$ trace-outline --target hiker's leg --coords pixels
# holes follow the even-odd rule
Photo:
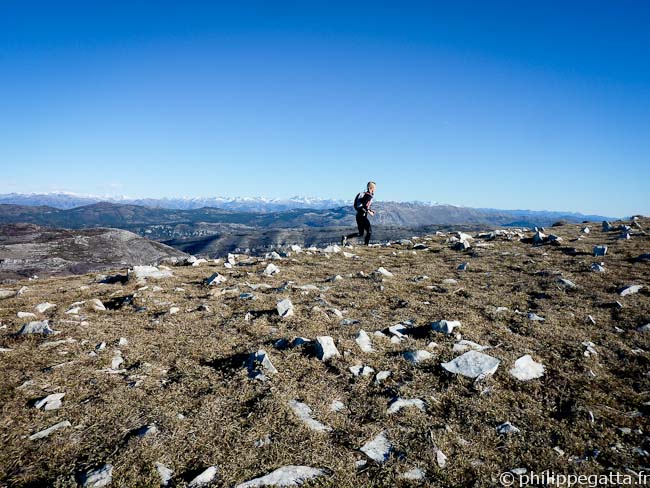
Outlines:
[[[365,241],[365,245],[368,245],[372,235],[372,229],[371,224],[368,218],[366,217],[365,216],[364,229],[366,233],[364,243]]]

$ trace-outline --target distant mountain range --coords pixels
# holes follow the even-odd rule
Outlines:
[[[102,202],[85,206],[68,209],[58,209],[54,207],[0,204],[0,223],[31,223],[43,226],[73,229],[77,228],[110,227],[124,229],[155,239],[166,239],[210,234],[210,224],[234,224],[258,228],[349,227],[355,225],[354,210],[347,206],[321,210],[300,208],[274,212],[244,212],[216,208],[182,209],[170,209]],[[445,205],[429,205],[413,203],[376,202],[377,215],[373,219],[374,225],[407,228],[416,228],[435,225],[546,226],[556,221],[579,222],[583,220],[602,220],[604,217],[552,212],[538,212],[485,210]]]
[[[349,232],[356,228],[354,211],[350,205],[327,208],[294,208],[272,211],[273,204],[262,199],[256,200],[255,205],[264,211],[245,211],[232,209],[207,207],[184,209],[104,202],[69,208],[59,208],[49,205],[35,205],[48,200],[24,195],[11,197],[33,205],[0,204],[0,224],[32,224],[51,229],[82,229],[105,228],[121,229],[171,246],[183,252],[213,257],[220,256],[227,252],[248,249],[254,254],[289,244],[320,245],[339,241],[342,234]],[[558,212],[507,211],[492,209],[477,209],[436,204],[385,202],[378,201],[375,205],[377,213],[372,219],[375,230],[373,239],[392,240],[408,237],[417,233],[456,229],[473,230],[512,226],[522,227],[549,226],[557,221],[574,222],[604,220],[604,217]],[[59,197],[71,204],[66,195],[48,195],[49,201],[63,207]]]
[[[191,210],[208,207],[228,210],[250,212],[273,212],[289,210],[297,208],[327,209],[344,206],[349,203],[343,200],[302,197],[297,196],[285,199],[238,197],[233,198],[223,197],[163,198],[159,199],[149,198],[136,199],[125,197],[119,197],[84,195],[61,192],[39,194],[25,194],[13,193],[0,195],[0,204],[8,204],[32,206],[47,206],[59,209],[69,209],[104,202],[145,206],[156,208]]]

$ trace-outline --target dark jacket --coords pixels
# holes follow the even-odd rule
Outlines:
[[[373,195],[369,192],[366,191],[362,197],[360,199],[357,211],[357,213],[362,213],[366,215],[370,209],[372,204]]]

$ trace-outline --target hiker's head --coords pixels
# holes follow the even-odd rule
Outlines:
[[[367,191],[374,194],[375,189],[376,187],[376,183],[373,181],[369,181],[367,184]]]

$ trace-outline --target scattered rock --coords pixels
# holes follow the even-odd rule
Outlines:
[[[368,353],[372,353],[373,351],[372,344],[370,338],[366,332],[362,328],[358,333],[355,340],[357,344],[363,352]]]
[[[48,319],[43,321],[33,321],[26,324],[22,327],[18,333],[19,335],[34,334],[54,335],[60,333],[59,331],[55,331],[50,328]]]
[[[156,461],[155,466],[158,474],[160,478],[160,485],[164,487],[170,486],[173,476],[174,471],[161,463],[157,462]]]
[[[60,429],[67,427],[71,427],[71,423],[68,421],[62,421],[48,428],[34,434],[29,437],[30,440],[36,440],[44,438],[48,436],[52,433]]]
[[[464,352],[470,350],[482,351],[490,348],[490,346],[483,346],[479,344],[472,341],[466,340],[461,340],[453,346],[453,352],[459,352],[457,353]]]
[[[404,399],[398,398],[393,401],[390,405],[387,411],[388,414],[393,414],[399,412],[401,409],[409,407],[415,407],[424,412],[426,408],[424,401],[418,398],[410,399]]]
[[[323,424],[312,417],[312,412],[311,408],[307,405],[303,403],[296,400],[289,401],[289,405],[295,414],[306,426],[312,430],[319,432],[328,432],[332,430],[332,428],[328,426]]]
[[[159,268],[155,266],[134,266],[132,271],[129,272],[129,277],[135,277],[136,280],[155,279],[160,279],[169,278],[173,276],[173,274],[171,270]]]
[[[425,350],[417,350],[415,351],[406,351],[403,355],[405,359],[409,362],[413,364],[417,364],[423,361],[429,360],[429,359],[433,358],[433,354]]]
[[[277,486],[281,487],[302,485],[305,482],[323,476],[328,475],[329,471],[322,469],[305,466],[298,466],[288,465],[277,469],[270,473],[264,476],[239,484],[234,488],[248,488],[272,486]]]
[[[577,288],[576,284],[569,280],[564,278],[559,278],[558,280],[559,284],[565,288],[570,289],[575,289]]]
[[[36,318],[36,316],[34,313],[28,312],[24,312],[21,311],[17,312],[17,317],[21,319],[34,318]]]
[[[37,409],[42,409],[46,411],[59,409],[62,405],[62,400],[66,393],[57,393],[55,394],[51,394],[39,400],[34,403],[34,407]]]
[[[209,277],[205,280],[205,284],[208,286],[218,285],[225,282],[227,279],[226,277],[222,275],[217,272],[215,272]]]
[[[376,375],[375,380],[375,384],[379,384],[386,380],[392,374],[391,371],[381,371]]]
[[[269,263],[266,267],[263,272],[263,275],[268,276],[273,276],[279,273],[280,269],[274,264],[273,263]]]
[[[599,246],[594,246],[593,251],[594,256],[605,256],[607,253],[608,247],[605,245],[597,245]]]
[[[51,309],[56,307],[56,305],[48,302],[44,302],[35,306],[35,310],[39,313],[43,313]]]
[[[392,445],[385,435],[385,432],[380,432],[375,438],[363,445],[360,449],[368,457],[378,463],[383,463],[388,460],[392,449]]]
[[[316,339],[316,353],[318,358],[322,361],[327,361],[332,358],[341,356],[334,343],[332,337],[328,336],[318,336]]]
[[[107,464],[99,468],[85,473],[80,476],[80,482],[83,487],[96,488],[107,486],[112,483],[112,475],[113,467],[111,464]]]
[[[211,483],[217,476],[218,472],[218,468],[215,466],[211,466],[205,470],[197,476],[188,484],[188,488],[197,488],[205,486]]]
[[[17,294],[15,290],[0,289],[0,299],[6,299],[14,297]]]
[[[594,263],[590,266],[590,270],[594,272],[604,273],[606,270],[602,264],[600,263]]]
[[[515,361],[514,367],[508,372],[514,377],[521,381],[526,381],[544,376],[544,366],[540,363],[535,362],[530,355],[524,355]]]
[[[593,355],[597,355],[597,351],[595,349],[595,344],[590,341],[586,341],[581,344],[586,348],[583,354],[584,354],[585,357],[589,357]]]
[[[379,267],[378,269],[373,272],[373,274],[380,275],[386,277],[393,277],[394,275],[383,267]]]
[[[460,321],[456,321],[440,320],[431,324],[431,329],[434,331],[440,332],[448,335],[452,334],[453,330],[457,327],[461,327]]]
[[[102,301],[96,298],[92,298],[94,299],[89,300],[89,304],[92,310],[97,311],[106,311],[106,309]]]
[[[619,290],[619,295],[623,297],[629,295],[634,294],[639,292],[643,287],[642,285],[629,285]]]
[[[452,373],[462,375],[471,378],[475,378],[479,376],[484,376],[493,374],[497,369],[500,363],[498,359],[492,357],[477,351],[469,351],[449,362],[440,364],[444,369]]]
[[[465,262],[458,265],[456,269],[460,271],[466,271],[469,267],[469,263],[467,262]]]
[[[340,401],[339,400],[335,400],[331,403],[330,407],[330,411],[334,412],[338,412],[342,411],[346,408],[344,404]]]
[[[445,468],[448,459],[446,455],[439,449],[435,449],[436,455],[436,461],[439,467],[441,468]]]
[[[139,438],[143,438],[148,436],[157,434],[159,431],[158,427],[154,424],[148,424],[150,425],[145,425],[132,432],[134,436]]]
[[[272,363],[267,352],[261,349],[250,355],[247,364],[249,371],[249,376],[255,379],[263,380],[267,379],[264,373],[260,371],[260,366],[267,374],[275,374],[278,372]]]
[[[496,430],[498,434],[503,435],[508,435],[513,434],[520,433],[520,429],[514,426],[508,421],[496,427]]]
[[[276,308],[278,313],[282,318],[286,318],[290,317],[294,315],[294,308],[292,303],[289,298],[285,298],[277,303]]]
[[[528,320],[533,321],[544,321],[546,320],[542,317],[532,312],[529,312],[527,315]]]
[[[358,377],[359,376],[368,376],[374,373],[375,371],[374,369],[368,366],[362,365],[356,365],[349,368],[353,375]]]
[[[420,481],[426,479],[426,472],[419,468],[415,468],[403,473],[400,477],[401,479],[409,481]]]

